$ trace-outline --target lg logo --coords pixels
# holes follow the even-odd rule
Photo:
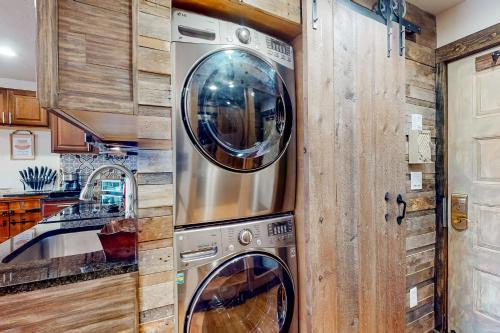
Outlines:
[[[187,17],[187,14],[182,12],[177,12],[177,14],[178,16]]]

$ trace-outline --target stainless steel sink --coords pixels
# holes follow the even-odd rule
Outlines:
[[[48,259],[87,253],[103,250],[97,234],[100,230],[91,230],[89,231],[85,231],[66,233],[55,234],[41,239],[27,248],[20,248],[21,251],[17,254],[13,252],[5,263],[21,263],[35,260]]]

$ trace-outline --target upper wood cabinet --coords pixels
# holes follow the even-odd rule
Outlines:
[[[0,89],[0,101],[1,125],[17,126],[41,126],[45,127],[48,126],[48,118],[47,111],[41,108],[37,99],[36,92],[30,91],[7,89]]]
[[[8,99],[10,116],[12,125],[33,126],[48,126],[48,118],[47,111],[41,108],[36,96],[36,92],[31,91],[9,90],[8,93]]]
[[[104,113],[134,114],[134,96],[132,56],[132,18],[131,1],[110,0],[106,1],[84,0],[37,0],[38,29],[38,73],[37,77],[39,97],[42,106],[57,112],[58,110],[71,111],[86,111]]]
[[[292,40],[301,33],[301,0],[206,0],[202,1],[198,0],[173,0],[171,5],[175,8],[180,8],[190,10],[208,15],[226,19],[241,24],[252,26],[251,27],[288,41]]]
[[[52,114],[50,115],[52,146],[52,153],[89,153],[93,152],[93,148],[86,143],[84,138],[85,132],[79,128]]]

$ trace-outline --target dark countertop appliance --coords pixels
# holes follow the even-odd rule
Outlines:
[[[64,173],[62,176],[63,189],[66,191],[80,191],[81,189],[80,174],[78,173]]]

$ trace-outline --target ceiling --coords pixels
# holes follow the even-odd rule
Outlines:
[[[18,55],[14,57],[7,57],[0,55],[0,78],[27,81],[36,81],[36,36],[36,10],[34,6],[34,0],[0,0],[0,47],[9,47]]]
[[[431,14],[436,15],[456,5],[465,1],[466,0],[406,0],[415,5],[421,9]]]

